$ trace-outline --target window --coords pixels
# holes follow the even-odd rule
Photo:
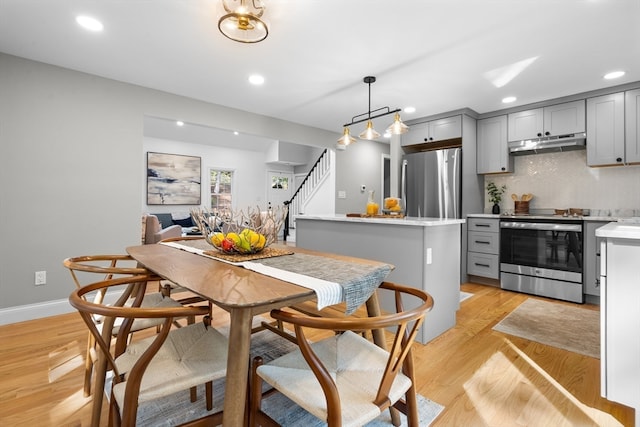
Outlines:
[[[226,170],[210,169],[210,180],[211,208],[214,212],[230,212],[232,209],[232,191],[233,171]]]

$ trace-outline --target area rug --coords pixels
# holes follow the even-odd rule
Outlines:
[[[494,330],[584,355],[596,358],[600,358],[600,317],[598,311],[551,302],[529,298],[495,326]]]
[[[198,386],[198,401],[194,403],[190,402],[188,391],[180,392],[158,401],[151,402],[141,405],[138,410],[137,425],[151,427],[165,427],[177,425],[221,410],[223,404],[225,379],[214,381],[213,391],[214,405],[212,412],[206,412],[204,394],[204,386]],[[280,394],[275,394],[264,400],[264,410],[285,426],[301,425],[307,427],[327,425],[320,422],[314,417]],[[251,358],[260,354],[266,362],[295,349],[295,345],[269,331],[262,331],[252,335],[251,350]],[[418,396],[420,422],[419,426],[428,426],[440,413],[444,407],[422,396]],[[387,426],[391,425],[389,411],[385,411],[379,418],[366,425],[370,427]],[[402,414],[403,426],[406,426],[406,418]],[[219,328],[224,334],[227,328]]]

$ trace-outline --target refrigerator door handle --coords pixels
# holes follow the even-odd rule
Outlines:
[[[406,159],[402,161],[401,172],[401,192],[402,204],[404,204],[403,209],[406,213],[407,202],[406,198],[407,194],[407,184],[406,180],[407,166],[408,162]]]

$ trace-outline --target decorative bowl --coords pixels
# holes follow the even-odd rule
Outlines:
[[[404,210],[402,200],[401,198],[393,197],[388,197],[384,199],[383,204],[382,213],[390,215],[399,215],[403,214]]]
[[[202,232],[207,243],[220,252],[227,254],[254,254],[260,252],[276,241],[279,232],[286,219],[287,207],[271,208],[263,210],[257,207],[243,210],[222,212],[212,212],[205,208],[191,209],[191,216]]]

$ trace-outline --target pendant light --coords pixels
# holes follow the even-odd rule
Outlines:
[[[353,117],[350,123],[345,124],[343,135],[338,141],[338,145],[346,146],[356,141],[350,134],[349,126],[366,121],[367,123],[365,130],[357,136],[362,139],[369,140],[374,140],[380,138],[380,133],[374,129],[372,119],[378,118],[395,113],[395,118],[393,123],[387,128],[386,132],[396,135],[402,134],[408,132],[408,127],[402,121],[399,114],[400,109],[391,110],[388,106],[371,111],[371,84],[376,81],[376,77],[372,76],[367,76],[363,78],[363,82],[368,85],[368,111]]]
[[[265,7],[261,0],[221,0],[222,5],[226,13],[218,20],[218,28],[223,35],[232,40],[243,43],[256,43],[265,39],[268,35],[268,28],[265,22],[261,18],[265,11]]]

